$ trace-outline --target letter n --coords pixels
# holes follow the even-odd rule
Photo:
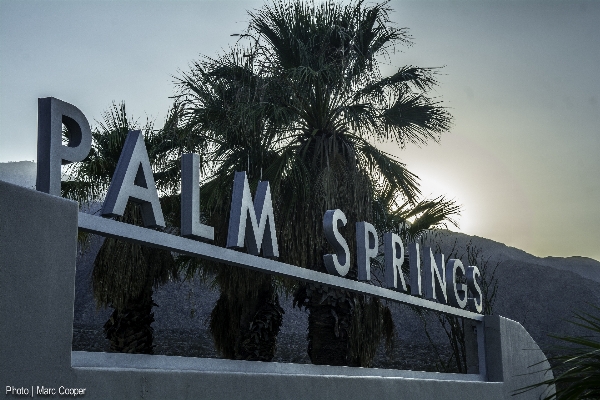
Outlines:
[[[425,247],[423,251],[425,279],[425,298],[429,300],[436,300],[442,304],[447,304],[446,281],[444,258],[444,254],[439,254],[434,258],[433,253],[430,247]]]

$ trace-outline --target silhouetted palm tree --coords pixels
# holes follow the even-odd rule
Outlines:
[[[181,79],[182,100],[186,110],[186,151],[195,151],[201,154],[203,172],[206,179],[200,190],[204,215],[208,222],[215,230],[215,243],[224,247],[226,240],[233,179],[235,171],[246,171],[251,186],[255,187],[263,172],[277,156],[272,120],[275,115],[263,98],[266,92],[264,86],[268,84],[255,70],[252,59],[244,56],[244,50],[233,50],[216,60],[208,59],[195,63],[191,71]],[[268,274],[208,262],[182,258],[190,269],[201,268],[203,273],[211,275],[212,283],[220,289],[220,296],[211,314],[210,329],[217,350],[224,358],[269,361],[275,356],[277,335],[282,321],[283,310],[280,306],[274,279]]]
[[[153,353],[153,329],[150,324],[154,321],[152,310],[154,303],[152,297],[153,289],[176,274],[175,264],[170,252],[149,248],[106,237],[94,262],[92,277],[93,292],[97,305],[103,307],[109,306],[115,310],[104,326],[105,335],[110,341],[110,351],[132,353]],[[92,131],[92,149],[88,157],[80,163],[73,164],[69,171],[70,179],[62,183],[63,196],[79,201],[80,206],[91,206],[95,203],[103,201],[117,165],[128,132],[136,128],[127,117],[124,103],[117,107],[114,103],[112,108],[103,115],[104,123]],[[142,226],[140,207],[130,202],[127,206],[123,216],[115,218],[122,222]],[[152,139],[155,135],[149,123],[143,129],[147,144],[150,162],[155,165],[162,154],[152,145]],[[161,180],[157,178],[157,184],[161,187]]]
[[[322,219],[326,210],[340,208],[349,219],[343,235],[353,239],[355,221],[374,221],[380,230],[403,230],[408,235],[438,225],[458,211],[457,205],[442,198],[418,202],[418,179],[400,161],[377,148],[372,142],[391,141],[401,146],[408,142],[424,143],[435,139],[450,126],[450,117],[444,108],[425,95],[436,84],[433,68],[402,67],[391,77],[381,77],[376,57],[396,44],[409,42],[405,30],[391,27],[387,8],[380,4],[368,8],[358,1],[344,6],[329,2],[318,5],[296,1],[275,3],[251,14],[250,27],[243,37],[250,38],[250,45],[218,59],[196,63],[181,81],[181,98],[187,110],[187,132],[200,143],[207,181],[202,188],[208,215],[219,216],[213,224],[225,224],[233,172],[246,169],[254,185],[260,179],[269,181],[273,195],[281,260],[292,264],[325,272],[322,255],[331,252],[323,236]],[[297,285],[295,302],[309,309],[309,355],[314,364],[370,365],[382,334],[390,338],[392,331],[390,311],[377,299],[312,284]],[[238,278],[228,275],[226,283],[220,281],[222,305],[218,303],[212,315],[212,323],[232,312],[235,293],[225,288],[236,287]],[[221,331],[222,343],[237,343],[239,317],[237,313]],[[356,253],[354,241],[348,240],[352,255]],[[234,351],[228,352],[218,345],[227,356],[238,357]],[[357,278],[354,267],[348,277]],[[219,229],[215,229],[225,234],[226,225]],[[405,222],[417,218],[411,226]]]
[[[278,216],[279,221],[295,221],[291,224],[279,223],[280,251],[285,261],[324,272],[323,254],[331,252],[323,239],[322,220],[325,210],[340,208],[349,219],[343,235],[353,239],[355,221],[374,221],[378,205],[400,202],[388,215],[398,217],[408,205],[416,208],[413,214],[430,216],[435,209],[441,214],[438,223],[457,210],[453,204],[442,200],[418,203],[417,177],[409,172],[401,162],[377,148],[372,142],[391,142],[402,146],[409,142],[423,144],[430,140],[438,140],[440,134],[449,128],[450,116],[442,106],[427,96],[427,92],[436,85],[433,69],[408,66],[387,77],[381,77],[378,60],[394,46],[410,42],[406,31],[392,26],[385,3],[367,7],[362,1],[342,5],[329,1],[321,4],[280,1],[251,14],[250,27],[246,35],[257,40],[257,56],[265,73],[281,87],[279,101],[288,114],[287,124],[281,127],[280,135],[289,141],[280,151],[281,156],[266,172],[275,191],[285,202]],[[391,335],[389,311],[376,299],[318,285],[300,285],[295,301],[309,309],[309,355],[313,363],[370,366],[382,333]],[[356,254],[354,240],[348,240],[351,254]],[[356,278],[354,266],[347,277]]]

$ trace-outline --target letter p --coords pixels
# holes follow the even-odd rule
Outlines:
[[[91,132],[89,124],[83,113],[73,105],[52,97],[38,99],[38,133],[36,189],[57,196],[61,196],[61,166],[72,162],[81,161],[87,157],[91,148]],[[62,127],[63,123],[68,130],[69,140],[67,147],[62,144]]]

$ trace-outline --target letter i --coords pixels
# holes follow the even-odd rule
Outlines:
[[[409,255],[410,277],[411,295],[418,296],[422,296],[421,274],[420,251],[418,243],[411,243],[408,245]]]

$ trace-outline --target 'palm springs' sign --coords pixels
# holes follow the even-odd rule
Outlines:
[[[409,243],[407,247],[410,270],[410,295],[401,267],[405,257],[405,248],[400,236],[390,232],[384,234],[384,269],[385,286],[393,291],[403,293],[400,297],[388,295],[384,297],[475,319],[466,309],[478,313],[482,313],[482,292],[477,280],[480,274],[476,266],[464,266],[459,259],[451,259],[445,264],[444,254],[434,255],[430,247],[423,248],[422,258],[418,243]],[[37,190],[60,197],[61,165],[84,160],[91,150],[91,130],[85,115],[75,106],[54,98],[38,99],[38,168],[36,186]],[[143,136],[140,131],[130,131],[127,137],[101,211],[103,217],[122,216],[129,200],[140,204],[145,228],[164,227],[165,223]],[[256,257],[277,258],[279,254],[269,182],[259,182],[253,201],[245,172],[236,172],[234,179],[226,247],[238,251],[245,247],[248,254]],[[199,156],[195,154],[184,154],[181,161],[181,236],[209,243],[214,239],[214,229],[200,222],[199,195]],[[324,234],[335,253],[324,255],[324,264],[329,274],[344,278],[349,271],[351,258],[347,242],[339,230],[348,223],[342,210],[327,210],[323,219]],[[356,222],[356,258],[359,281],[371,281],[371,260],[379,255],[378,233],[372,223]],[[210,246],[205,257],[237,265],[260,269],[273,273],[278,271],[263,268],[252,261],[239,262],[230,260],[232,255],[221,257],[215,246]],[[167,236],[162,236],[152,242],[156,246],[169,248],[176,252],[179,247],[159,243]],[[62,124],[69,130],[69,145],[62,144]],[[312,276],[295,272],[281,273],[310,281]],[[377,295],[381,294],[362,290],[365,286],[349,289]],[[410,301],[407,297],[421,297],[428,301]],[[336,281],[338,286],[347,287]],[[448,306],[434,306],[429,303]],[[286,268],[287,264],[277,263]]]

